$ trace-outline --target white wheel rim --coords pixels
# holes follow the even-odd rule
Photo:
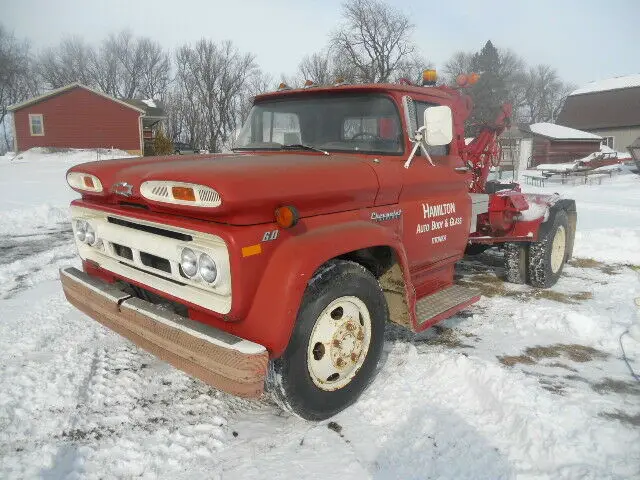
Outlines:
[[[308,370],[312,380],[317,387],[326,391],[334,391],[343,387],[350,383],[362,366],[367,355],[371,338],[371,318],[367,307],[359,298],[351,296],[344,296],[334,300],[325,308],[317,319],[310,337],[307,352],[307,362]]]
[[[551,268],[553,273],[557,273],[562,265],[565,256],[566,246],[566,232],[564,226],[559,226],[557,230],[553,239],[552,245],[551,256]]]

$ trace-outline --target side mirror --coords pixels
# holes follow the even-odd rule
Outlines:
[[[425,109],[424,116],[424,140],[427,145],[432,146],[448,145],[453,139],[453,121],[451,108],[447,106],[433,106]]]

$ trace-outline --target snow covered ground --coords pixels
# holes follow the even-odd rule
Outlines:
[[[222,394],[162,363],[76,311],[66,303],[56,278],[59,265],[77,264],[65,207],[74,194],[67,189],[63,174],[72,163],[95,158],[95,152],[49,155],[32,151],[17,160],[0,159],[0,478],[286,478],[359,479],[640,478],[640,384],[632,379],[621,357],[619,337],[633,321],[633,298],[640,295],[640,176],[619,175],[603,185],[527,187],[527,191],[558,192],[577,200],[579,217],[576,257],[554,289],[543,291],[500,281],[499,253],[489,252],[459,265],[460,282],[479,288],[484,294],[479,304],[415,337],[390,324],[386,334],[385,357],[379,376],[357,404],[330,420],[316,425],[285,414],[269,401],[244,401]],[[640,345],[626,336],[622,339],[633,368],[640,371]]]

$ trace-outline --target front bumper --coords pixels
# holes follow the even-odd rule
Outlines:
[[[268,353],[264,346],[235,336],[223,331],[175,314],[149,302],[132,296],[103,281],[90,276],[74,267],[60,269],[60,276],[64,292],[69,302],[87,315],[151,353],[188,374],[195,377],[216,388],[241,397],[256,398],[263,394],[268,358]]]

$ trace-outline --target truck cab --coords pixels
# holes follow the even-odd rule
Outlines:
[[[487,194],[483,186],[501,125],[489,126],[469,147],[464,144],[464,122],[470,113],[471,101],[454,88],[403,84],[307,86],[293,90],[282,84],[277,91],[258,96],[231,153],[188,157],[157,157],[94,162],[73,167],[67,174],[68,184],[82,195],[71,206],[74,234],[84,270],[69,268],[61,270],[62,285],[69,301],[90,316],[178,368],[218,388],[241,396],[258,397],[266,387],[284,408],[312,421],[329,417],[355,401],[375,375],[384,340],[384,326],[392,321],[417,333],[479,300],[479,294],[454,283],[454,267],[471,245],[504,247],[508,279],[545,287],[557,280],[571,251],[575,221],[575,203],[521,193],[517,186]]]

